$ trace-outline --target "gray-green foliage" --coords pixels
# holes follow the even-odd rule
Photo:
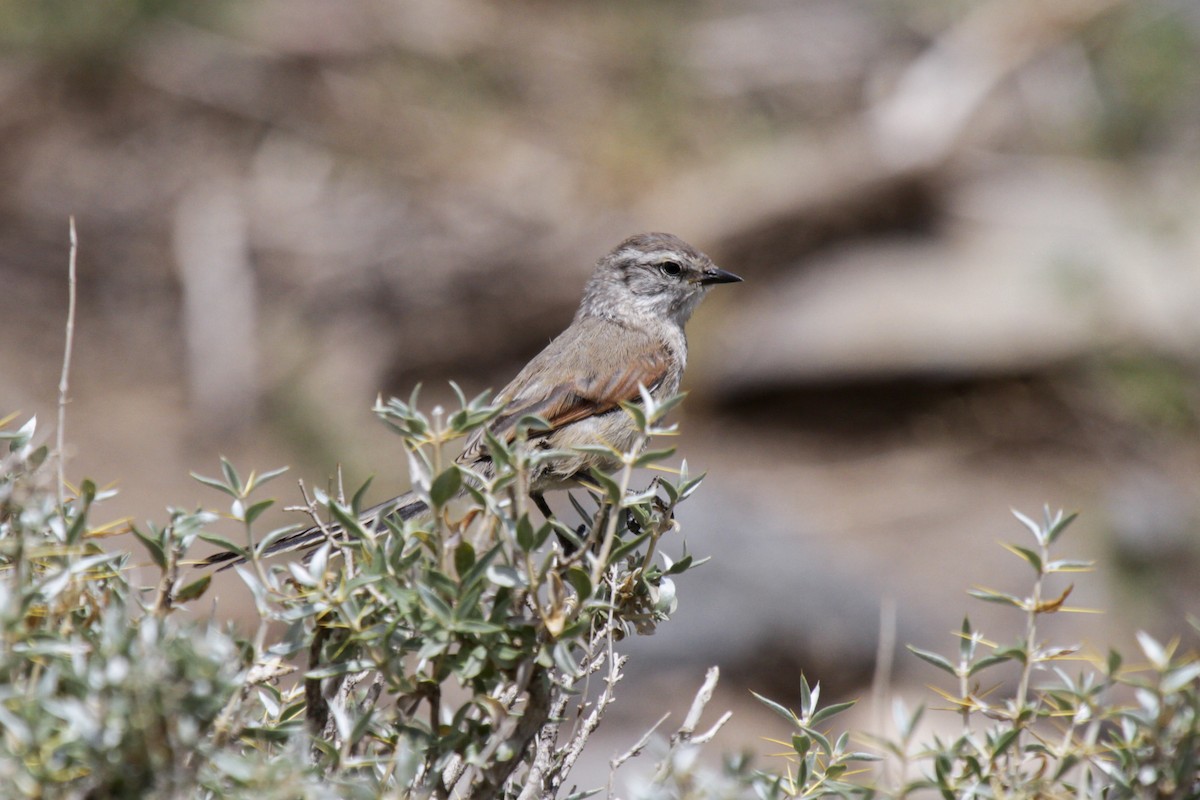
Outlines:
[[[62,509],[33,423],[0,422],[0,782],[3,797],[254,797],[259,798],[564,797],[575,791],[569,773],[615,695],[624,660],[619,640],[635,631],[650,634],[675,606],[673,578],[696,564],[672,538],[674,509],[700,482],[686,474],[631,492],[633,469],[669,457],[669,451],[618,455],[626,466],[613,475],[594,475],[595,490],[573,498],[579,529],[530,515],[525,482],[539,459],[555,455],[519,445],[541,422],[526,419],[516,443],[489,441],[497,469],[493,478],[473,474],[448,458],[454,443],[497,413],[480,397],[452,412],[419,413],[413,399],[376,409],[406,445],[417,490],[434,510],[430,517],[371,530],[356,522],[361,496],[304,498],[313,515],[341,526],[304,564],[262,559],[262,553],[288,530],[260,533],[256,524],[271,501],[257,498],[262,484],[279,473],[241,475],[223,460],[220,478],[199,479],[225,495],[238,532],[228,533],[213,512],[172,510],[165,525],[134,530],[152,564],[137,577],[129,553],[104,547],[114,529],[88,521],[103,493],[86,481]],[[1116,652],[1094,663],[1078,660],[1075,648],[1042,640],[1042,617],[1067,610],[1063,574],[1086,571],[1088,564],[1052,554],[1072,518],[1048,512],[1040,523],[1019,515],[1034,541],[1006,547],[1031,568],[1031,590],[1024,595],[979,588],[974,597],[1010,608],[1023,619],[1023,634],[1012,642],[992,642],[965,619],[951,655],[909,648],[952,681],[942,694],[956,732],[933,735],[922,726],[935,713],[896,706],[894,737],[861,737],[831,730],[831,720],[850,704],[820,705],[820,687],[800,677],[797,709],[760,697],[790,725],[785,757],[759,768],[744,758],[702,759],[699,750],[712,734],[694,734],[701,698],[675,735],[643,741],[656,766],[626,785],[635,798],[942,797],[1200,798],[1200,661],[1144,634],[1139,639],[1145,666],[1129,670]],[[249,558],[239,569],[262,623],[243,636],[194,612],[211,579],[188,564],[188,552],[201,537]],[[660,420],[671,404],[629,407],[646,441],[664,431]]]
[[[633,454],[610,453],[625,466],[614,475],[595,474],[596,489],[574,502],[581,519],[577,530],[530,514],[526,477],[552,452],[520,446],[542,423],[534,417],[522,422],[516,443],[489,439],[495,477],[476,475],[449,459],[447,449],[498,412],[481,395],[454,412],[425,414],[398,400],[376,409],[409,451],[415,486],[434,512],[429,517],[372,530],[357,523],[359,499],[319,497],[309,503],[317,519],[319,504],[345,532],[320,545],[306,562],[263,561],[261,554],[287,530],[259,535],[254,525],[271,501],[256,499],[259,486],[279,472],[243,477],[225,460],[219,477],[198,479],[229,496],[229,513],[243,534],[219,531],[214,513],[173,511],[167,525],[134,531],[160,576],[142,591],[131,582],[128,553],[105,550],[86,517],[97,492],[89,483],[60,511],[46,482],[46,450],[32,446],[33,424],[11,434],[0,503],[4,682],[0,690],[0,778],[28,796],[379,796],[555,796],[571,789],[567,776],[613,695],[623,661],[612,644],[632,632],[651,633],[676,604],[672,578],[694,566],[691,556],[660,557],[660,539],[675,528],[674,508],[697,488],[700,478],[657,479],[647,491],[630,492],[633,470],[667,458],[671,451],[640,451],[652,437],[669,432],[660,421],[675,402],[643,401],[627,410],[643,431]],[[262,625],[247,638],[188,614],[180,605],[206,595],[211,577],[188,567],[186,554],[199,537],[248,557],[238,571],[252,594]]]
[[[1090,570],[1089,562],[1056,557],[1051,551],[1075,517],[1046,510],[1041,522],[1016,513],[1034,540],[1028,545],[1008,544],[1004,547],[1028,565],[1033,577],[1029,594],[1016,595],[990,589],[972,590],[974,598],[1011,608],[1023,618],[1023,633],[1013,642],[991,642],[965,618],[950,656],[910,647],[911,652],[953,679],[953,687],[937,691],[957,721],[954,735],[927,733],[920,724],[927,719],[924,706],[911,711],[898,701],[894,707],[895,737],[861,736],[881,757],[851,751],[847,734],[832,738],[819,725],[849,704],[817,707],[817,693],[801,678],[801,707],[795,712],[764,698],[759,698],[789,721],[794,730],[782,775],[740,770],[743,775],[753,774],[759,797],[840,797],[1047,798],[1200,798],[1200,660],[1178,653],[1178,640],[1164,646],[1143,632],[1137,636],[1146,664],[1127,669],[1116,651],[1100,659],[1083,657],[1078,646],[1044,641],[1038,625],[1046,615],[1074,611],[1065,604],[1074,584],[1052,585],[1057,577]],[[877,770],[854,772],[854,762],[882,761]],[[693,798],[717,798],[725,795],[700,791],[684,795]]]
[[[155,789],[167,795],[194,786],[214,721],[239,684],[241,653],[236,641],[215,627],[144,608],[126,576],[129,555],[99,546],[104,529],[88,529],[87,515],[98,494],[87,481],[67,508],[59,509],[45,469],[46,448],[32,446],[33,420],[15,431],[0,431],[4,451],[0,465],[0,727],[0,783],[7,795],[120,797],[139,796]],[[183,550],[202,518],[177,513],[165,534]]]

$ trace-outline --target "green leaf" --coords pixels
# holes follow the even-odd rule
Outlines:
[[[681,574],[689,569],[693,565],[694,559],[692,555],[689,554],[684,556],[679,560],[671,564],[665,571],[665,575],[672,575]]]
[[[289,534],[298,532],[300,529],[300,525],[287,525],[270,532],[259,541],[255,547],[260,555],[265,553],[272,545]],[[204,538],[203,533],[200,538]]]
[[[660,420],[671,410],[682,402],[687,396],[688,392],[680,392],[672,396],[664,398],[655,402],[652,417],[653,422]]]
[[[620,406],[633,420],[635,427],[638,431],[645,432],[648,426],[648,420],[641,404],[628,401],[621,401]]]
[[[327,508],[337,525],[341,528],[344,535],[343,539],[359,541],[370,538],[358,517],[351,509],[331,499],[326,498]],[[330,534],[335,534],[334,525],[327,525]]]
[[[905,704],[901,698],[894,698],[892,710],[893,723],[902,740],[907,740],[912,734],[923,715],[925,709],[924,705],[918,705],[911,715],[909,715]]]
[[[985,669],[994,665],[1012,660],[1012,655],[1005,653],[995,653],[990,655],[986,656],[971,664],[968,670],[968,676],[972,676]]]
[[[579,666],[570,652],[570,645],[566,642],[560,641],[555,643],[552,650],[552,657],[555,665],[564,675],[570,678],[574,678],[580,676],[580,670]]]
[[[238,496],[237,492],[218,479],[210,478],[199,474],[195,472],[190,472],[189,475],[194,479],[201,483],[224,493],[236,499]]]
[[[243,494],[243,485],[237,471],[229,460],[222,456],[220,460],[222,472],[225,477],[228,486],[234,490],[235,496]]]
[[[544,544],[552,531],[553,527],[549,521],[542,523],[534,533],[533,544],[533,549],[538,549]]]
[[[474,547],[468,542],[464,541],[454,550],[454,560],[456,573],[461,581],[466,574],[475,563],[476,559]]]
[[[463,587],[469,587],[481,580],[492,561],[501,550],[503,546],[502,544],[496,544],[486,552],[483,556],[476,559],[465,575],[460,576],[460,582]]]
[[[973,657],[977,642],[974,637],[969,621],[969,617],[964,616],[960,634],[959,651],[960,661],[969,661]]]
[[[592,596],[593,588],[588,572],[577,566],[572,566],[568,571],[566,576],[567,580],[575,591],[581,602],[587,600]]]
[[[37,448],[29,455],[28,462],[28,467],[31,471],[37,469],[45,462],[49,455],[49,448],[46,444]]]
[[[515,539],[518,545],[523,551],[528,552],[535,548],[534,539],[534,532],[532,524],[527,514],[523,514],[517,522]]]
[[[151,558],[160,569],[166,569],[166,562],[164,550],[162,543],[140,530],[135,526],[130,529],[147,549]]]
[[[430,588],[423,584],[419,584],[417,588],[425,606],[432,613],[439,623],[445,627],[449,627],[452,617],[452,612],[450,606]]]
[[[1025,643],[1023,641],[1020,646],[998,647],[989,658],[993,659],[998,658],[1003,658],[1011,660],[1015,660],[1023,664],[1027,662],[1028,658],[1028,654],[1024,648]]]
[[[1014,727],[1002,732],[993,745],[991,753],[991,758],[996,759],[1004,753],[1017,739],[1022,731],[1022,727]]]
[[[451,380],[448,383],[454,393],[460,408],[465,408],[468,404],[464,393],[459,385],[455,381]]]
[[[462,485],[462,474],[457,465],[452,465],[435,478],[430,487],[430,498],[432,505],[436,508],[440,508],[456,496]]]
[[[198,535],[202,540],[219,545],[224,551],[235,553],[240,557],[245,559],[249,559],[249,554],[246,549],[234,543],[225,537],[220,535],[208,532],[202,532]]]
[[[78,544],[86,529],[87,510],[89,502],[85,496],[83,500],[83,506],[76,509],[65,535],[65,542],[70,545]]]
[[[490,634],[501,633],[505,630],[502,626],[482,620],[474,619],[456,620],[452,627],[457,632],[466,633],[481,634],[485,635]]]
[[[553,426],[541,416],[533,414],[525,414],[519,419],[514,427],[518,436],[527,436],[532,433],[534,434],[548,432],[553,430]]]
[[[679,486],[680,500],[688,498],[691,494],[695,492],[706,478],[706,473],[701,473],[700,475],[683,482]]]
[[[212,574],[209,573],[179,589],[175,594],[175,599],[180,602],[185,602],[197,599],[203,595],[208,588],[211,582]]]
[[[487,578],[497,585],[508,588],[515,588],[525,586],[525,578],[511,566],[503,565],[492,565],[487,568],[486,572]]]
[[[919,658],[952,675],[957,675],[956,668],[944,657],[934,652],[921,649],[911,645],[907,645],[908,650]]]
[[[375,665],[368,659],[351,659],[343,662],[330,664],[307,671],[304,676],[307,680],[318,680],[371,669]]]
[[[285,466],[259,474],[252,475],[251,480],[245,491],[249,492],[261,486],[279,476],[287,472],[289,468]]]
[[[1173,694],[1180,691],[1200,677],[1200,662],[1193,662],[1170,671],[1162,680],[1159,690],[1165,694]]]
[[[1043,571],[1043,563],[1041,557],[1035,552],[1027,548],[1010,543],[1004,545],[1006,549],[1019,556],[1032,566],[1039,574]]]
[[[513,455],[511,450],[506,443],[495,437],[489,428],[484,428],[483,431],[485,444],[488,452],[491,456],[497,468],[503,467],[508,468],[512,468]]]
[[[1169,656],[1166,649],[1156,640],[1144,631],[1137,631],[1135,635],[1142,650],[1155,669],[1161,671],[1166,669],[1169,663]]]
[[[609,501],[614,505],[619,505],[622,499],[622,491],[619,485],[606,473],[592,466],[589,470],[589,474],[601,488]]]
[[[1060,573],[1083,572],[1091,571],[1094,567],[1096,562],[1081,560],[1062,559],[1049,562],[1046,566],[1046,573]]]
[[[351,507],[356,515],[362,510],[363,505],[366,494],[373,481],[373,476],[367,478],[353,496],[351,502]]]
[[[1019,598],[1005,593],[984,589],[976,589],[967,591],[969,595],[983,601],[1008,605],[1020,609],[1024,609],[1024,603]]]
[[[675,454],[676,448],[671,448],[644,451],[633,463],[633,467],[642,467],[648,464],[660,462],[669,458]]]
[[[806,755],[812,743],[812,739],[804,734],[793,734],[791,739],[793,748],[797,755],[803,759]]]
[[[1043,538],[1043,534],[1041,526],[1033,520],[1015,508],[1010,511],[1033,535],[1040,544],[1044,544]]]
[[[856,701],[842,702],[844,703],[833,704],[817,711],[812,717],[809,723],[811,725],[816,725],[854,706]]]
[[[614,548],[609,560],[609,565],[620,562],[624,558],[631,553],[637,550],[651,535],[651,530],[645,530],[640,534]]]
[[[804,729],[806,733],[811,736],[821,749],[823,753],[828,754],[832,753],[833,748],[827,737],[814,728],[809,727]]]
[[[794,713],[782,705],[755,692],[751,691],[751,694],[758,700],[766,706],[792,724],[798,724],[798,719]]]
[[[244,520],[246,524],[251,524],[267,509],[276,503],[273,499],[265,499],[249,506],[245,511]]]
[[[801,718],[806,718],[811,714],[815,702],[819,695],[819,682],[815,690],[810,688],[805,675],[801,672],[800,679],[800,714]]]
[[[1066,529],[1078,516],[1078,512],[1073,512],[1064,516],[1059,511],[1059,518],[1054,521],[1047,534],[1047,544],[1053,544]]]

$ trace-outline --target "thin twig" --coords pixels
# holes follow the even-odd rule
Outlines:
[[[564,782],[581,754],[584,747],[604,716],[608,708],[615,699],[615,686],[623,677],[622,669],[627,660],[627,656],[616,656],[609,664],[609,673],[606,679],[604,688],[591,711],[587,716],[573,739],[564,750],[559,764],[553,777],[553,784],[556,789]]]
[[[891,597],[884,597],[880,606],[879,636],[871,692],[875,733],[880,736],[885,736],[887,712],[895,650],[897,613],[896,600]]]
[[[614,655],[612,648],[612,622],[610,609],[609,624],[593,635],[587,649],[588,654],[579,672],[573,676],[564,674],[561,681],[555,683],[556,697],[545,724],[537,734],[534,754],[524,780],[524,785],[517,800],[534,800],[541,797],[554,797],[564,783],[588,740],[602,719],[607,708],[615,699],[615,686],[623,677],[621,671],[626,659]],[[584,717],[583,712],[588,703],[586,699],[589,693],[587,687],[591,675],[601,670],[607,662],[609,666],[604,688],[593,704],[591,713]],[[568,706],[576,697],[580,698],[575,714],[575,722],[564,746],[558,746],[560,729]],[[574,691],[582,679],[586,687],[578,694]],[[607,639],[608,647],[600,650],[599,645]]]
[[[887,733],[888,709],[891,705],[891,684],[895,650],[897,611],[895,599],[889,596],[883,598],[880,607],[880,629],[871,691],[874,732],[878,737],[885,737]],[[886,782],[890,782],[893,768],[892,759],[883,763],[882,771]],[[891,785],[904,785],[902,779]]]
[[[624,763],[632,758],[639,756],[648,744],[652,736],[657,730],[670,716],[670,712],[666,712],[652,725],[634,745],[625,752],[613,758],[610,763],[609,797],[612,793],[612,780],[616,772]]]
[[[732,717],[733,713],[731,710],[727,710],[718,719],[707,731],[701,734],[692,736],[689,741],[694,745],[708,744]]]
[[[74,215],[69,217],[69,236],[70,244],[68,274],[68,311],[62,369],[58,389],[58,421],[56,439],[58,475],[57,475],[59,512],[63,516],[64,528],[66,528],[65,491],[65,427],[67,396],[69,384],[69,374],[73,348],[74,328],[76,309],[76,268],[78,243]]]
[[[672,747],[679,742],[686,742],[690,741],[701,716],[711,698],[719,679],[719,669],[716,665],[707,670],[705,680],[695,696],[688,713],[679,729],[671,738]]]
[[[707,671],[704,683],[697,692],[686,716],[679,728],[669,739],[668,748],[656,770],[655,782],[661,780],[674,752],[682,746],[699,746],[712,740],[732,716],[732,711],[725,711],[715,724],[702,734],[694,735],[695,728],[712,696],[719,679],[719,669],[715,665]],[[611,760],[607,790],[608,797],[612,799],[616,770],[629,760],[639,755],[649,742],[654,733],[670,715],[664,714],[629,750]]]

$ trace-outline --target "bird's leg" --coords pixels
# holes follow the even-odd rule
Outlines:
[[[538,509],[547,520],[553,520],[554,516],[552,511],[545,499],[543,493],[539,492],[531,492],[530,497]]]
[[[537,508],[552,525],[557,521],[542,492],[531,492],[530,497]],[[556,525],[555,532],[565,554],[569,556],[578,550],[578,543],[569,539]],[[577,532],[578,539],[582,540],[585,532],[582,525]]]

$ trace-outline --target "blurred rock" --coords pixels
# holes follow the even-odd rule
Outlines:
[[[1200,300],[1200,271],[1191,267],[1195,245],[1185,237],[1165,238],[1141,221],[1155,210],[1137,206],[1127,182],[1137,179],[1099,165],[1002,159],[962,183],[949,195],[943,232],[935,238],[898,239],[837,247],[764,290],[747,282],[747,296],[730,309],[730,328],[739,331],[704,356],[706,387],[731,396],[783,385],[913,375],[935,377],[1010,374],[1052,369],[1072,359],[1122,346],[1187,357],[1200,339],[1200,321],[1193,312]]]

